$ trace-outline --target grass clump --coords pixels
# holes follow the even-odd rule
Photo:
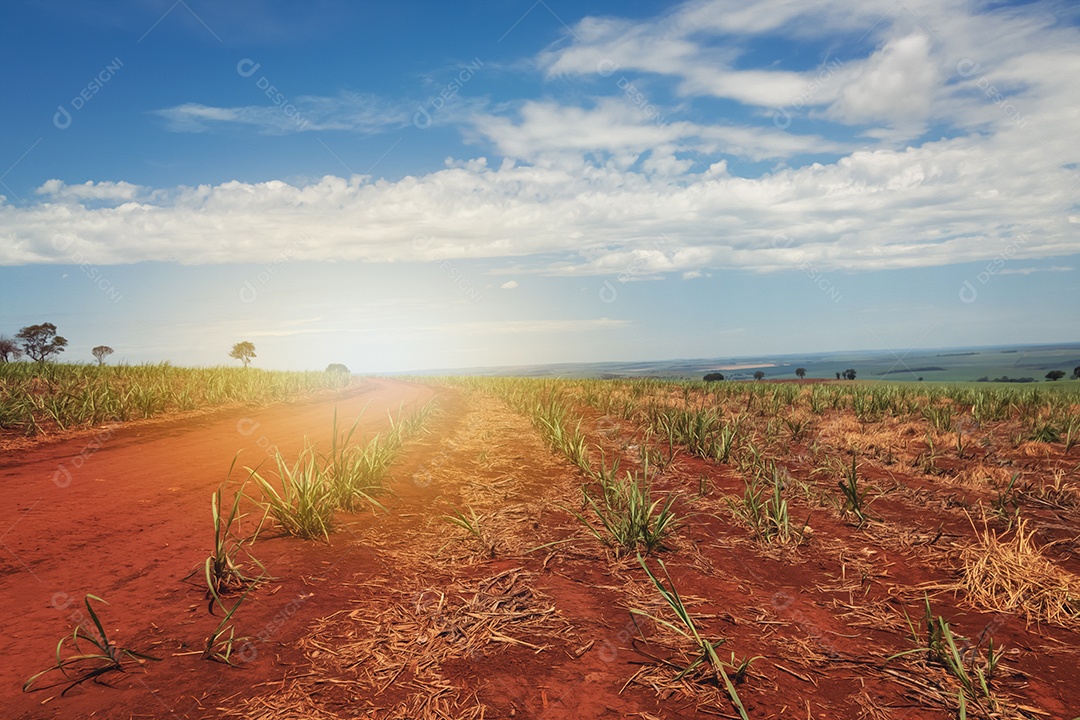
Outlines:
[[[539,430],[550,447],[564,455],[587,475],[592,474],[585,435],[580,431],[581,423],[580,419],[571,431],[569,424],[569,408],[553,395],[545,402],[533,407],[532,416],[534,424]]]
[[[585,504],[599,520],[601,528],[595,527],[583,514],[571,510],[592,535],[619,554],[636,551],[642,545],[648,553],[661,547],[664,539],[675,529],[677,518],[673,508],[676,496],[670,495],[665,499],[654,499],[649,476],[649,468],[646,461],[640,473],[636,474],[628,471],[624,478],[602,483],[602,492],[595,498],[586,488],[582,490]],[[610,477],[614,474],[601,472],[597,476],[603,478]]]
[[[323,372],[274,372],[252,368],[179,368],[166,363],[137,365],[100,366],[93,364],[0,362],[0,429],[19,429],[30,436],[75,427],[86,427],[208,407],[216,407],[236,403],[254,404],[284,400],[314,392],[344,388],[352,381],[350,376]]]
[[[714,408],[705,408],[697,410],[678,408],[653,409],[649,422],[649,429],[662,437],[667,437],[670,445],[680,444],[691,454],[701,458],[723,462],[728,462],[738,434],[738,425],[725,423],[722,412]]]
[[[1011,529],[1018,518],[1023,501],[1021,490],[1015,487],[1021,473],[1014,473],[1004,489],[1000,489],[997,496],[991,503],[994,514],[1002,521],[1007,523],[1007,529]]]
[[[735,515],[749,526],[755,538],[767,545],[784,545],[797,546],[803,541],[810,517],[801,526],[792,522],[787,501],[782,492],[785,486],[784,481],[778,468],[774,464],[771,468],[771,489],[766,489],[760,475],[755,473],[747,480],[743,496],[739,501],[729,501],[729,505]]]
[[[389,431],[383,436],[378,435],[363,445],[352,444],[352,439],[359,423],[359,416],[347,432],[339,432],[336,410],[329,454],[318,454],[314,446],[308,446],[300,454],[296,462],[290,465],[280,452],[275,453],[277,483],[272,483],[256,470],[248,469],[251,477],[262,493],[264,506],[286,534],[308,539],[322,538],[329,542],[329,533],[333,530],[335,510],[355,511],[368,504],[385,510],[374,496],[383,489],[382,482],[388,468],[407,439],[421,432],[437,410],[433,400],[412,415],[405,416],[403,410],[399,410],[397,421],[391,415]]]
[[[268,576],[264,566],[248,551],[248,546],[255,543],[266,517],[265,513],[250,538],[242,537],[239,527],[244,515],[239,509],[243,498],[247,497],[244,492],[247,480],[234,493],[232,502],[227,513],[223,504],[224,483],[211,495],[211,511],[214,535],[213,548],[202,567],[206,588],[206,596],[209,603],[208,609],[212,614],[214,602],[219,602],[222,595],[250,588]],[[253,577],[248,575],[244,568],[243,554],[246,560],[258,568],[259,574]],[[232,462],[227,477],[232,475],[239,452]],[[200,568],[196,568],[188,577],[198,573]]]
[[[462,529],[477,540],[481,545],[488,556],[494,559],[497,549],[497,542],[492,539],[482,524],[483,517],[477,514],[474,508],[468,507],[469,514],[467,515],[457,508],[452,506],[453,516],[443,516],[447,522]]]
[[[387,470],[395,457],[397,448],[390,442],[377,435],[363,447],[353,446],[336,452],[334,461],[326,467],[327,481],[331,484],[334,504],[337,508],[350,512],[356,512],[372,506],[382,510],[386,509],[375,497],[383,491],[383,480]]]
[[[637,560],[659,592],[664,601],[675,614],[676,622],[669,621],[639,609],[631,609],[632,613],[653,621],[675,632],[693,643],[695,656],[685,665],[676,665],[670,661],[665,662],[678,668],[679,672],[676,679],[682,679],[702,669],[723,688],[742,720],[749,720],[734,683],[743,681],[752,662],[758,658],[748,658],[736,664],[732,654],[732,662],[728,663],[721,660],[716,650],[727,641],[723,638],[714,642],[704,638],[677,589],[663,561],[657,560],[666,580],[666,584],[651,571],[639,553]]]
[[[225,615],[206,641],[202,655],[203,659],[211,660],[232,666],[234,666],[233,657],[237,645],[242,645],[250,640],[250,638],[237,636],[235,626],[232,621],[233,616],[246,599],[251,590],[250,586],[237,600],[235,604],[229,609],[221,602],[222,608],[226,610]],[[220,598],[215,598],[220,602]]]
[[[837,483],[843,498],[842,510],[854,516],[858,521],[857,526],[861,528],[871,519],[867,512],[869,503],[867,499],[868,489],[859,485],[857,460],[855,455],[853,454],[850,466],[843,466],[844,477]]]
[[[347,432],[339,432],[337,412],[335,407],[330,453],[321,458],[324,471],[324,479],[330,486],[334,504],[339,509],[355,512],[368,505],[384,509],[374,496],[382,490],[382,480],[396,452],[398,444],[394,441],[401,433],[391,419],[390,439],[384,441],[379,434],[362,446],[354,445],[352,440],[363,414],[363,409]]]
[[[924,624],[925,641],[921,641],[915,625],[905,611],[905,617],[913,638],[920,647],[892,655],[885,662],[904,656],[925,652],[926,662],[942,667],[960,686],[957,696],[958,715],[965,720],[970,709],[980,711],[980,715],[985,716],[1000,710],[1001,702],[992,691],[990,686],[1005,651],[1002,647],[995,648],[993,638],[989,639],[984,658],[980,658],[979,648],[981,640],[972,648],[966,639],[955,634],[948,620],[933,614],[928,596],[924,596]]]
[[[100,677],[111,672],[123,672],[130,664],[141,665],[148,661],[161,661],[155,657],[119,646],[110,640],[90,600],[108,604],[104,599],[88,593],[84,599],[85,607],[93,628],[88,628],[80,623],[70,636],[63,637],[56,646],[56,661],[54,665],[30,677],[22,686],[24,692],[30,691],[39,679],[55,671],[61,672],[64,679],[48,687],[67,682],[61,697],[74,687],[90,680],[99,681]],[[64,648],[69,642],[74,652],[64,656]]]
[[[326,472],[320,467],[313,449],[307,447],[291,467],[279,452],[275,456],[277,467],[278,484],[271,483],[255,470],[248,470],[262,492],[266,508],[286,534],[307,539],[323,538],[329,543],[329,533],[333,527],[336,504],[332,484],[327,478]]]

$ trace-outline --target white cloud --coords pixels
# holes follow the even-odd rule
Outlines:
[[[801,96],[812,81],[810,74],[794,72],[755,70],[724,71],[706,67],[688,69],[687,78],[681,87],[684,93],[695,95],[710,95],[733,99],[745,104],[766,107],[779,107],[789,104]]]
[[[569,74],[592,75],[623,71],[635,71],[680,77],[684,94],[711,94],[765,106],[780,106],[789,102],[803,90],[810,78],[809,74],[780,70],[736,69],[748,37],[778,32],[797,37],[848,31],[870,32],[883,17],[904,13],[886,0],[875,0],[855,4],[833,0],[788,0],[748,3],[743,0],[700,0],[686,3],[665,16],[638,23],[607,19],[587,18],[574,27],[575,42],[540,54],[540,65],[552,76]],[[719,38],[720,42],[704,42],[707,37]]]
[[[854,4],[845,0],[771,0],[748,3],[744,0],[693,0],[660,17],[638,22],[606,18],[585,18],[573,28],[576,41],[541,54],[540,64],[550,76],[607,73],[614,69],[679,76],[686,81],[683,91],[690,93],[708,91],[727,97],[732,93],[749,98],[755,96],[766,105],[778,105],[788,101],[785,95],[798,89],[797,73],[775,72],[771,74],[752,72],[743,75],[735,70],[746,37],[778,32],[795,37],[824,36],[841,31],[870,32],[885,15],[903,15],[892,0],[871,0]],[[753,87],[738,80],[754,80],[775,86],[771,89]],[[720,43],[703,43],[702,37],[720,37]]]
[[[851,148],[847,145],[815,136],[786,133],[770,125],[764,128],[729,125],[704,125],[682,120],[668,119],[651,106],[640,106],[615,98],[603,98],[591,109],[567,106],[551,101],[528,101],[520,108],[518,123],[509,117],[483,114],[474,117],[473,124],[504,156],[531,161],[550,159],[553,155],[579,158],[585,154],[600,154],[624,169],[646,156],[649,160],[646,169],[668,175],[682,175],[698,164],[701,171],[702,156],[722,154],[748,158],[755,161],[786,158],[809,153],[838,154]]]
[[[772,0],[748,3],[743,0],[695,0],[682,5],[675,15],[674,25],[688,33],[708,29],[720,34],[760,34],[783,30],[787,34],[806,37],[842,30],[863,32],[871,29],[877,21],[896,4],[891,0],[866,0],[857,4],[843,0]]]
[[[211,107],[195,103],[185,103],[174,107],[155,111],[153,112],[166,120],[168,129],[177,132],[203,132],[209,129],[214,122],[233,122],[238,121],[244,109]]]
[[[935,94],[941,85],[937,63],[930,55],[930,39],[925,34],[914,34],[887,42],[884,47],[865,61],[839,91],[837,99],[829,108],[828,115],[848,124],[873,123],[897,124],[914,123],[920,129],[930,114]],[[908,136],[917,136],[920,132],[910,132]]]
[[[105,201],[126,201],[133,200],[146,192],[146,188],[125,182],[98,182],[88,181],[82,184],[68,185],[57,179],[51,179],[36,189],[35,193],[40,196],[46,196],[55,201],[73,201],[77,202],[98,200]]]
[[[537,60],[549,76],[593,75],[598,94],[564,103],[550,96],[496,108],[465,100],[444,111],[502,158],[496,169],[482,158],[450,161],[444,170],[392,181],[328,176],[311,184],[226,182],[215,186],[150,188],[122,182],[46,183],[37,190],[38,202],[24,207],[0,200],[0,264],[89,262],[103,264],[153,260],[189,263],[270,262],[283,253],[303,260],[428,261],[435,259],[503,259],[519,273],[624,275],[639,280],[676,272],[692,278],[717,267],[767,272],[811,263],[817,270],[903,268],[988,260],[1002,253],[1017,259],[1062,257],[1080,252],[1076,220],[1080,119],[1080,31],[1054,22],[1045,5],[978,12],[965,3],[818,0],[744,3],[733,0],[697,0],[646,22],[588,17],[573,28],[579,39],[544,53]],[[301,97],[294,105],[309,129],[339,129],[367,134],[410,123],[416,105],[347,93],[331,98]],[[744,65],[747,35],[782,39],[867,37],[859,52],[808,71]],[[275,105],[224,108],[187,104],[160,111],[175,130],[196,131],[237,122],[270,133],[292,132],[295,119]],[[772,106],[842,126],[827,139],[793,124],[786,131],[772,121]],[[723,117],[696,109],[693,102],[718,96],[753,106]],[[676,108],[662,104],[659,75],[683,94]],[[777,162],[773,169],[744,178],[746,160]],[[919,141],[925,127],[939,127],[942,136]],[[800,165],[807,154],[830,160]]]
[[[1073,272],[1076,268],[1065,266],[1052,266],[1050,267],[1043,267],[1005,268],[997,270],[996,274],[1003,275],[1021,275],[1026,276],[1034,273],[1043,272]]]
[[[639,22],[587,18],[574,27],[575,39],[540,54],[538,63],[550,76],[573,75],[597,78],[628,76],[631,81],[657,74],[674,80],[683,98],[714,97],[730,99],[768,115],[779,108],[785,130],[792,117],[804,114],[858,128],[865,136],[895,144],[916,138],[935,122],[962,128],[996,122],[990,87],[1007,97],[1024,98],[1037,85],[1056,96],[1056,105],[1077,92],[1077,46],[1080,41],[1076,27],[1058,21],[1053,3],[987,9],[957,0],[910,0],[900,3],[888,0],[853,3],[842,0],[692,0],[663,16]],[[753,66],[753,42],[780,42],[784,39],[796,42],[829,40],[830,53],[821,58],[819,67],[808,70]],[[860,51],[866,42],[873,43],[869,52]],[[1032,111],[1038,100],[1023,103]]]
[[[624,328],[631,325],[630,321],[604,318],[583,320],[562,319],[542,320],[484,321],[451,323],[430,327],[429,331],[455,335],[459,333],[472,335],[543,334],[562,335],[568,333],[590,332],[599,330]]]
[[[540,61],[549,76],[605,72],[614,66],[643,69],[666,74],[676,74],[698,55],[700,47],[682,32],[669,27],[671,21],[661,22],[659,31],[649,23],[634,23],[620,19],[586,18],[575,27],[574,34],[581,40],[566,48],[541,54]]]
[[[514,280],[510,280],[500,285],[500,289],[508,290],[512,290],[518,288],[519,284]]]
[[[82,201],[87,187],[51,182],[41,189],[49,200],[25,207],[0,203],[0,264],[70,263],[75,253],[84,261],[102,265],[150,260],[190,263],[271,262],[282,254],[301,260],[429,261],[438,258],[520,258],[523,271],[562,274],[649,274],[737,267],[769,272],[811,261],[818,270],[930,266],[989,259],[1009,249],[1011,258],[1063,257],[1080,251],[1075,227],[1064,210],[1076,199],[1066,191],[1075,181],[1062,164],[1080,161],[1080,150],[1065,132],[1031,148],[1027,136],[1043,126],[1033,124],[994,136],[948,139],[905,150],[856,151],[833,164],[781,169],[755,178],[732,177],[721,165],[709,172],[671,177],[582,162],[557,166],[488,165],[481,159],[395,182],[329,176],[307,186],[277,182],[140,190],[138,199],[126,200],[127,190],[110,203]]]
[[[392,101],[370,94],[343,92],[334,97],[302,96],[290,98],[275,89],[271,93],[268,89],[265,103],[238,107],[216,107],[195,103],[187,103],[154,111],[155,115],[165,118],[167,129],[176,132],[205,132],[226,124],[248,126],[268,134],[284,134],[302,132],[335,130],[367,134],[374,134],[411,125],[416,104],[405,101]],[[255,89],[258,95],[265,94]]]

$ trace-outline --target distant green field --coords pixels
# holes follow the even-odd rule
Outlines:
[[[801,366],[806,368],[810,377],[828,377],[849,367],[856,369],[858,378],[884,380],[938,382],[970,382],[985,378],[991,381],[1002,377],[1015,378],[1031,378],[1037,382],[1046,382],[1046,374],[1054,369],[1064,371],[1067,379],[1080,364],[1080,346],[1058,346],[1054,347],[994,348],[975,350],[949,350],[878,354],[847,357],[831,357],[824,361],[818,360]],[[767,377],[785,374],[778,368],[767,369]],[[783,370],[793,375],[795,369],[788,364]],[[845,367],[839,367],[841,360],[849,362]]]
[[[1005,376],[1012,378],[1029,378],[1048,386],[1045,375],[1054,369],[1064,371],[1067,377],[1058,383],[1077,382],[1067,380],[1080,365],[1080,343],[1064,343],[1056,345],[881,351],[853,351],[775,356],[750,356],[658,361],[579,363],[424,371],[418,374],[483,375],[530,377],[597,378],[623,379],[649,377],[673,379],[701,379],[706,373],[721,372],[728,380],[752,380],[756,370],[763,372],[766,379],[795,379],[795,368],[804,368],[808,379],[835,379],[837,373],[854,368],[859,380],[942,382],[946,383],[973,382],[985,377],[990,381]]]

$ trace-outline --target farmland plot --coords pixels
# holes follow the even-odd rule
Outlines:
[[[403,446],[387,470],[386,491],[359,513],[340,513],[323,538],[274,537],[284,524],[270,517],[249,548],[271,575],[257,585],[233,617],[236,668],[202,659],[194,649],[213,627],[198,587],[170,585],[188,569],[174,562],[155,576],[163,589],[155,605],[128,609],[121,640],[164,657],[114,677],[115,689],[87,683],[43,706],[62,718],[73,707],[118,712],[151,689],[172,713],[245,718],[428,717],[1073,718],[1079,715],[1080,564],[1077,560],[1077,393],[824,384],[689,384],[439,378],[425,381],[434,391],[380,380],[381,405],[390,410],[396,392],[416,402],[438,392],[440,414]],[[48,662],[48,645],[41,636],[21,647]],[[185,558],[196,564],[207,543],[188,542]],[[127,542],[125,534],[101,534],[96,546]],[[191,629],[156,632],[171,621]]]

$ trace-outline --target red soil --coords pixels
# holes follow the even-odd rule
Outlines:
[[[566,631],[525,638],[545,651],[508,641],[444,660],[436,667],[454,699],[483,705],[489,717],[625,717],[660,718],[736,717],[726,701],[702,703],[663,684],[625,683],[670,650],[639,635],[656,636],[649,622],[632,625],[629,606],[665,612],[634,560],[612,560],[564,509],[580,499],[581,473],[546,450],[524,419],[463,394],[380,379],[335,400],[318,400],[242,413],[228,410],[195,419],[112,430],[93,449],[84,437],[0,457],[0,485],[9,501],[0,511],[0,626],[8,645],[0,675],[6,718],[220,717],[220,709],[264,697],[280,710],[293,698],[310,698],[326,717],[389,717],[383,710],[407,701],[423,669],[407,663],[379,695],[346,665],[311,651],[313,627],[335,637],[355,629],[341,612],[364,608],[374,616],[416,588],[444,589],[520,570],[543,605],[556,608]],[[955,581],[944,546],[974,534],[962,510],[975,491],[937,484],[906,466],[866,462],[863,476],[877,488],[899,487],[873,501],[874,528],[861,529],[820,507],[812,510],[813,539],[793,554],[764,552],[732,518],[724,496],[740,496],[744,482],[733,467],[682,455],[657,479],[657,490],[679,492],[680,525],[670,552],[659,553],[710,638],[728,638],[719,655],[760,656],[738,691],[751,718],[944,718],[954,716],[942,706],[924,703],[905,663],[883,664],[886,656],[912,648],[901,612],[918,614],[924,587]],[[243,607],[242,633],[260,636],[236,669],[203,660],[198,653],[215,626],[199,583],[181,579],[204,561],[212,542],[209,502],[239,448],[245,448],[236,467],[260,463],[270,442],[292,457],[307,438],[326,446],[335,403],[341,418],[351,421],[369,401],[362,427],[372,433],[386,424],[386,411],[424,401],[440,392],[444,414],[427,438],[412,445],[391,471],[389,512],[348,517],[330,544],[286,538],[261,537],[255,553],[276,579],[255,591]],[[1022,617],[974,611],[953,593],[932,592],[935,612],[948,617],[957,631],[972,639],[988,631],[1010,650],[996,686],[1017,702],[1042,708],[1042,716],[1072,718],[1080,711],[1075,631],[1027,624]],[[59,697],[63,686],[22,694],[24,679],[51,664],[57,640],[74,628],[85,593],[100,595],[112,604],[96,606],[110,635],[121,644],[164,660],[105,678],[113,687],[88,682]],[[579,406],[587,438],[613,457],[642,442],[639,429]],[[506,545],[490,558],[441,519],[452,507],[479,509]],[[810,478],[806,443],[791,443],[783,463],[795,478]],[[1062,543],[1054,547],[1054,561],[1076,573],[1077,558]],[[278,711],[247,705],[251,717],[278,717]],[[794,500],[791,513],[802,520],[812,509]],[[949,686],[942,669],[928,669],[930,680]],[[575,538],[541,553],[524,549]],[[1076,536],[1072,514],[1060,520]]]
[[[199,651],[220,619],[209,616],[199,574],[189,583],[181,579],[204,562],[213,543],[210,500],[240,448],[234,480],[246,476],[239,468],[264,462],[271,444],[292,458],[303,446],[305,437],[323,447],[329,442],[335,406],[342,424],[363,412],[359,433],[378,431],[388,424],[388,413],[428,401],[435,393],[429,388],[381,380],[369,381],[335,399],[319,399],[245,411],[229,410],[183,420],[101,430],[93,435],[6,453],[0,459],[0,485],[5,501],[0,510],[0,624],[5,650],[0,676],[3,716],[11,718],[138,717],[204,717],[215,699],[281,674],[272,657],[261,651],[238,671],[183,653]],[[245,627],[259,628],[276,643],[287,644],[296,639],[309,619],[333,612],[344,603],[348,580],[364,563],[364,550],[267,537],[259,542],[259,559],[277,580],[260,589],[244,604]],[[113,673],[102,678],[114,687],[87,682],[60,697],[64,685],[27,693],[20,692],[24,680],[54,662],[56,642],[80,623],[90,624],[83,610],[83,595],[90,593],[109,602],[94,606],[110,636],[118,645],[163,658],[126,674]]]

